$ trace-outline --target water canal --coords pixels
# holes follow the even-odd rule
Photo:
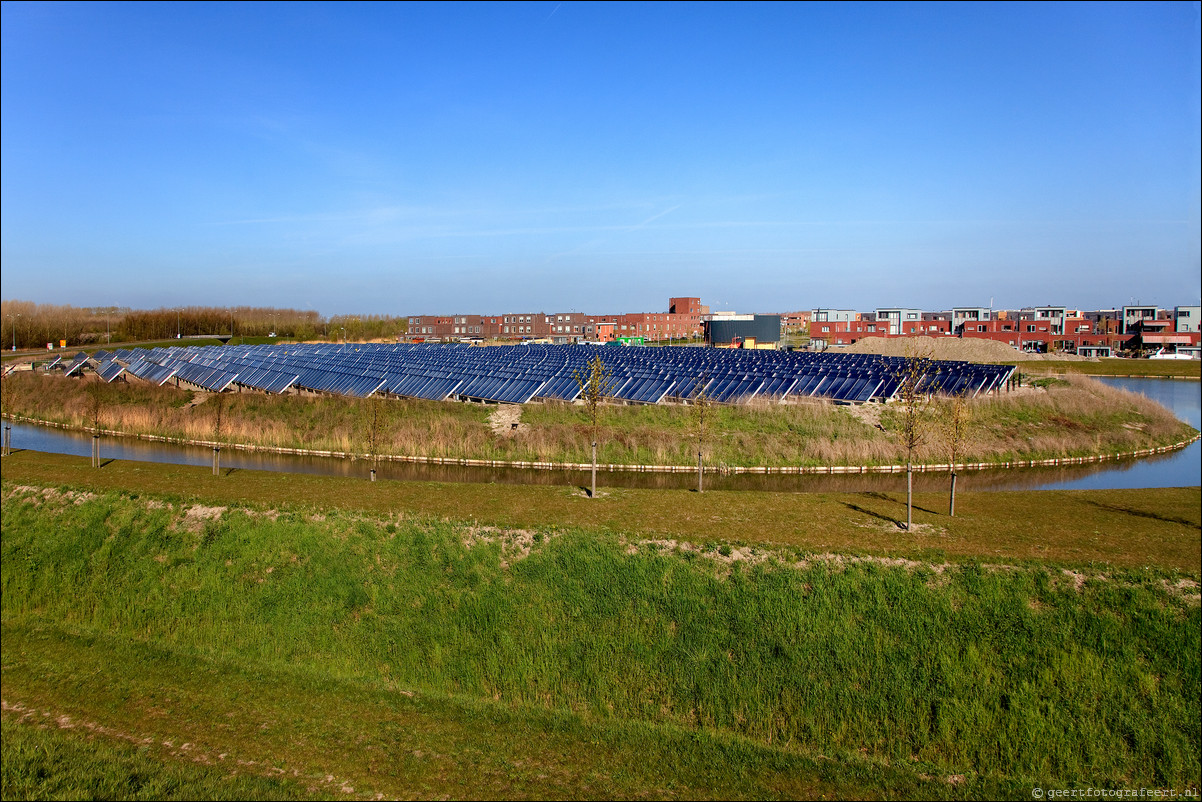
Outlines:
[[[961,472],[958,486],[964,490],[1094,489],[1196,486],[1202,484],[1202,442],[1196,441],[1184,449],[1164,455],[1072,466],[982,470]],[[587,486],[588,472],[380,462],[377,475],[385,480]],[[902,474],[784,475],[707,475],[704,484],[710,490],[757,490],[781,492],[892,492],[905,488]],[[242,451],[227,447],[221,451],[222,470],[259,470],[368,478],[371,464],[362,460]],[[1172,410],[1177,417],[1197,429],[1202,429],[1202,385],[1195,381],[1124,378],[1101,378],[1107,384],[1142,393]],[[212,450],[206,447],[174,445],[126,438],[101,437],[102,458],[206,466],[212,465]],[[85,456],[91,455],[90,434],[16,423],[12,425],[12,448]],[[696,486],[696,473],[658,473],[604,472],[598,476],[598,484],[635,488],[688,489]],[[948,482],[946,473],[915,473],[915,490],[943,490]]]

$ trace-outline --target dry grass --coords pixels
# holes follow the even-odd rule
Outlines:
[[[995,462],[1123,452],[1173,444],[1194,434],[1161,406],[1139,394],[1109,387],[1088,378],[1075,376],[1046,388],[973,399],[964,459],[970,462]],[[809,399],[783,403],[758,398],[740,406],[715,406],[707,423],[706,464],[737,466],[901,465],[906,455],[900,437],[902,422],[895,405],[852,408]],[[488,419],[495,406],[391,399],[383,405],[379,429],[380,455],[587,463],[591,438],[590,422],[581,406],[554,402],[524,406],[519,431],[493,432]],[[89,386],[99,393],[101,427],[107,430],[208,442],[215,439],[217,409],[200,392],[134,383],[100,384],[95,381],[25,373],[5,379],[5,410],[15,414],[85,428],[91,425]],[[368,403],[351,399],[307,396],[268,396],[250,392],[224,395],[220,441],[258,446],[365,454],[370,450]],[[675,405],[638,406],[604,405],[598,417],[598,460],[603,464],[696,465],[696,442],[691,407]],[[916,453],[918,461],[940,463],[945,460],[937,435]],[[935,402],[930,422],[938,419]]]
[[[976,401],[973,407],[973,424],[970,430],[966,458],[970,461],[996,459],[997,455],[1032,458],[1036,455],[1057,454],[1072,456],[1131,451],[1148,447],[1149,443],[1166,445],[1181,438],[1185,428],[1166,408],[1140,394],[1112,387],[1083,376],[1071,376],[1042,392],[1026,394],[1013,399],[997,396]]]

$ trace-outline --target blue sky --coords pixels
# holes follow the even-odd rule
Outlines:
[[[0,252],[4,298],[89,306],[259,305],[316,309],[325,315],[530,311],[630,312],[664,310],[670,295],[699,296],[714,308],[769,312],[822,307],[1062,305],[1101,309],[1137,300],[1168,306],[1199,303],[1202,238],[1200,4],[1063,4],[513,3],[490,4],[5,4],[2,11],[2,144]]]

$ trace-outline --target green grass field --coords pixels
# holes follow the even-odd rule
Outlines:
[[[576,527],[619,535],[634,532],[643,537],[680,540],[702,545],[730,542],[756,547],[770,544],[809,553],[861,554],[926,560],[1045,561],[1082,568],[1099,565],[1128,569],[1155,568],[1196,574],[1202,571],[1200,500],[1196,487],[1094,491],[957,492],[957,517],[947,517],[948,495],[944,492],[914,493],[916,531],[907,534],[901,527],[906,518],[904,475],[898,475],[896,493],[689,492],[600,487],[601,497],[589,500],[577,487],[379,481],[243,470],[214,475],[207,467],[112,461],[95,470],[84,457],[21,451],[3,459],[3,477],[10,482],[159,495],[209,506],[250,505],[268,509],[280,505],[363,512],[372,516],[413,515],[511,528]]]
[[[1199,601],[1202,500],[1198,489],[961,494],[955,520],[943,515],[943,494],[918,494],[917,532],[903,533],[904,495],[617,491],[593,500],[567,488],[377,482],[240,471],[215,478],[205,468],[113,462],[95,470],[82,458],[19,452],[3,461],[2,592],[5,798],[81,796],[115,798],[451,797],[456,798],[1030,798],[1031,787],[1198,787],[1202,748]]]
[[[80,457],[20,451],[3,459],[0,551],[3,798],[237,799],[344,798],[1031,798],[1033,788],[1198,787],[1202,747],[1201,659],[1202,495],[1197,487],[1106,491],[961,492],[951,519],[945,492],[916,493],[913,531],[905,531],[904,476],[893,493],[688,492],[605,488],[592,500],[575,487],[390,482],[107,460],[99,470]],[[974,454],[1007,459],[1131,450],[1191,436],[1194,431],[1135,397],[1071,378],[1019,397],[987,400],[974,408]],[[826,404],[785,409],[756,405],[717,411],[711,460],[750,464],[896,462],[895,410],[880,409],[881,429]],[[566,405],[531,405],[519,439],[494,436],[481,406],[389,401],[385,422],[398,453],[578,461],[584,437],[580,411]],[[224,439],[360,451],[366,405],[341,399],[281,398],[244,394],[223,399]],[[106,425],[204,440],[213,434],[212,400],[169,388],[99,386]],[[680,408],[607,408],[602,460],[667,462],[691,459],[690,415]],[[89,415],[86,386],[52,377],[5,378],[5,408],[78,425]]]

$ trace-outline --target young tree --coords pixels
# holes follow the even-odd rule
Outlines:
[[[942,421],[943,429],[942,434],[950,468],[950,491],[949,516],[954,517],[956,484],[957,478],[956,466],[963,453],[968,436],[971,413],[966,390],[955,394],[944,406]]]
[[[698,493],[703,493],[703,455],[706,432],[706,425],[712,403],[712,399],[708,395],[705,388],[708,383],[708,377],[703,374],[696,382],[692,399],[692,408],[694,428],[697,434],[698,444]]]
[[[87,386],[88,400],[88,413],[92,423],[91,429],[93,433],[91,463],[92,467],[100,467],[100,450],[99,443],[100,433],[99,420],[103,405],[103,387],[98,379]]]
[[[9,456],[11,453],[11,422],[8,417],[9,407],[9,389],[8,372],[0,373],[0,413],[4,418],[4,437],[2,445],[0,448],[0,456]]]
[[[598,417],[601,404],[615,389],[611,370],[606,367],[598,353],[589,361],[583,374],[579,372],[574,373],[574,377],[580,390],[580,398],[585,405],[589,416],[591,428],[592,469],[590,498],[596,498],[597,447]]]
[[[222,430],[224,406],[224,396],[220,393],[216,393],[211,402],[214,411],[213,454],[213,476],[220,476],[220,446],[222,434]]]
[[[375,482],[380,453],[383,441],[383,428],[384,418],[382,406],[383,402],[378,396],[373,395],[366,400],[366,407],[364,411],[364,424],[366,433],[367,457],[371,462],[370,475],[370,481]]]
[[[914,456],[918,449],[927,442],[927,416],[930,394],[935,390],[930,381],[933,369],[933,361],[929,353],[921,355],[910,354],[892,371],[899,382],[896,397],[901,406],[901,442],[906,451],[907,493],[907,516],[906,531],[912,531],[912,477]]]

